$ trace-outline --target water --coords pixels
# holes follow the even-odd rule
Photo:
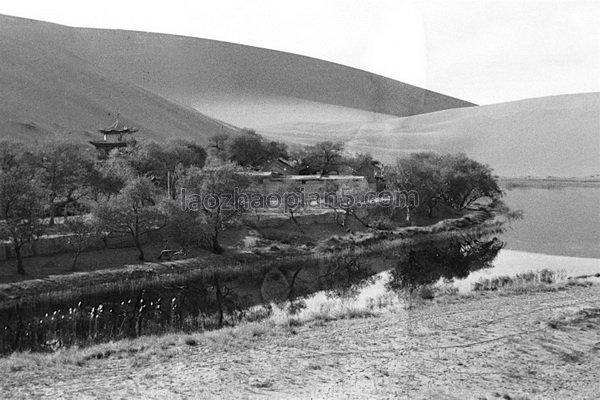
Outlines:
[[[426,239],[398,242],[386,249],[384,254],[356,251],[272,260],[268,265],[263,260],[238,266],[233,269],[216,269],[212,272],[177,279],[170,282],[163,280],[150,280],[141,285],[116,285],[99,292],[78,297],[65,295],[42,296],[25,303],[5,304],[0,313],[4,326],[0,330],[0,353],[8,353],[15,350],[35,350],[44,351],[76,344],[87,344],[136,336],[174,331],[192,331],[218,328],[226,325],[256,319],[248,310],[256,305],[283,302],[305,297],[313,293],[322,292],[337,298],[353,298],[373,280],[374,274],[390,269],[390,279],[386,284],[386,290],[401,291],[432,283],[442,279],[464,278],[474,271],[491,267],[491,262],[501,249],[502,243],[493,236],[493,228],[484,238],[479,231],[469,236],[466,231],[440,235],[429,235]]]
[[[547,269],[557,272],[563,272],[569,277],[600,273],[600,189],[600,185],[589,187],[573,185],[553,185],[544,187],[526,187],[506,188],[505,202],[514,210],[521,209],[524,213],[524,219],[512,223],[501,238],[506,244],[505,249],[501,251],[493,262],[493,268],[480,270],[471,274],[467,278],[458,280],[456,284],[462,292],[468,291],[472,284],[483,278],[492,278],[498,276],[513,276],[519,273]]]
[[[589,276],[600,272],[600,259],[577,257],[558,256],[509,250],[501,250],[493,263],[493,268],[489,269],[483,269],[472,273],[464,279],[457,280],[455,284],[461,292],[469,292],[473,283],[485,278],[492,278],[498,276],[513,276],[519,273],[531,271],[539,271],[546,269],[559,273],[564,273],[566,277]]]
[[[507,249],[528,252],[562,256],[600,258],[600,186],[589,187],[564,186],[551,188],[521,187],[506,191],[505,202],[513,209],[522,209],[524,213],[524,219],[513,223],[504,236],[507,243]]]
[[[506,190],[505,202],[514,210],[521,209],[524,213],[524,220],[514,221],[501,237],[506,244],[505,249],[501,251],[493,262],[493,268],[481,270],[471,274],[465,279],[456,282],[463,292],[473,283],[482,278],[490,278],[503,275],[513,276],[518,273],[546,269],[563,272],[568,276],[592,275],[600,272],[600,189],[600,185],[589,187],[570,185],[555,185],[544,187],[518,187]]]

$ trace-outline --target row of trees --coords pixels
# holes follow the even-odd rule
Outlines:
[[[73,268],[79,255],[95,238],[112,234],[129,235],[139,252],[139,259],[144,260],[143,238],[152,230],[163,229],[183,247],[202,247],[219,254],[223,252],[219,236],[224,229],[239,222],[240,215],[249,209],[242,207],[226,207],[221,201],[249,187],[250,183],[242,172],[246,168],[263,167],[277,158],[291,158],[306,171],[327,174],[348,168],[355,173],[369,168],[375,162],[370,155],[346,156],[340,143],[324,142],[289,152],[284,144],[265,140],[253,131],[233,136],[216,136],[211,139],[210,155],[198,144],[188,141],[172,141],[165,144],[137,143],[123,149],[114,150],[106,160],[98,161],[93,152],[69,143],[59,143],[31,146],[9,142],[0,142],[0,239],[10,241],[17,260],[17,272],[24,274],[22,248],[50,229],[66,232],[74,253]],[[483,197],[497,200],[502,194],[489,168],[462,155],[455,156],[420,153],[397,161],[396,165],[386,169],[386,188],[390,191],[418,191],[421,207],[427,207],[430,217],[441,203],[460,211]],[[177,198],[183,187],[190,194],[214,194],[217,203],[210,206],[201,202],[192,207],[182,207],[182,199]],[[54,228],[54,218],[62,215],[65,221]],[[405,220],[410,223],[412,210],[409,203]],[[346,213],[361,218],[350,206]],[[369,226],[367,217],[360,221]],[[286,187],[287,192],[298,188]]]
[[[364,203],[353,201],[346,204],[337,201],[329,202],[324,198],[326,206],[343,209],[346,215],[354,217],[363,225],[373,228],[384,224],[389,226],[392,221],[399,222],[397,216],[398,208],[390,205],[399,205],[405,211],[403,224],[412,224],[413,214],[421,210],[430,220],[440,217],[436,211],[444,209],[445,213],[441,217],[460,213],[475,206],[477,202],[484,201],[489,204],[499,201],[503,194],[490,167],[469,158],[464,154],[450,155],[441,155],[430,152],[424,152],[397,159],[395,164],[385,167],[384,183],[378,199],[369,199],[378,204],[365,207]],[[333,181],[328,184],[327,193],[344,191],[344,198],[362,200],[362,187],[348,182],[338,183]],[[339,160],[346,165],[352,165],[359,171],[373,162],[371,155],[359,155],[351,157],[340,156]],[[300,211],[301,207],[288,209],[292,216]],[[297,189],[293,185],[285,188],[289,193]],[[314,151],[312,146],[308,151]],[[404,199],[397,199],[401,195]]]
[[[226,134],[216,135],[210,138],[209,145],[213,155],[224,161],[231,161],[242,167],[257,169],[266,169],[274,161],[278,159],[284,159],[295,165],[301,174],[318,174],[327,175],[333,173],[355,174],[360,175],[369,170],[375,161],[370,154],[363,154],[349,155],[344,153],[344,144],[340,142],[323,141],[310,146],[298,146],[294,149],[290,150],[287,145],[280,142],[267,140],[252,130],[245,130],[241,133],[232,135]]]

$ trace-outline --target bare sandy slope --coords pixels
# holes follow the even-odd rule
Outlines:
[[[267,136],[291,143],[305,144],[327,139],[345,141],[349,150],[370,152],[388,163],[400,155],[416,151],[463,152],[490,165],[502,176],[544,176],[578,177],[600,174],[600,93],[550,97],[477,107],[470,103],[359,70],[321,60],[275,51],[210,40],[142,32],[74,28],[0,15],[0,136],[43,139],[58,134],[85,142],[100,127],[111,124],[115,113],[120,112],[125,123],[138,126],[144,134],[156,139],[187,136],[203,138],[218,132],[236,130],[227,124],[256,129]]]
[[[0,361],[2,398],[73,398],[183,399],[202,398],[338,398],[491,399],[499,397],[529,399],[593,399],[600,391],[600,329],[600,289],[593,287],[572,287],[561,291],[463,300],[457,303],[447,301],[378,317],[319,323],[293,328],[262,331],[256,327],[223,332],[219,335],[196,335],[197,343],[192,346],[166,338],[146,350],[84,361],[79,365],[60,365],[21,368],[14,365],[9,371],[6,362]]]
[[[473,104],[363,71],[321,60],[275,51],[209,40],[144,32],[71,28],[53,24],[0,15],[0,87],[2,94],[0,105],[0,130],[4,136],[19,130],[18,123],[35,123],[40,133],[61,130],[81,130],[98,123],[101,116],[111,110],[117,110],[140,125],[146,124],[163,137],[178,133],[177,119],[191,118],[190,110],[174,108],[173,102],[236,125],[254,128],[279,121],[321,121],[324,113],[327,121],[347,119],[369,121],[381,114],[404,116]],[[211,124],[200,120],[189,131],[201,127],[210,130]],[[5,119],[14,120],[11,126]]]
[[[540,176],[579,177],[600,174],[600,93],[591,93],[548,97],[484,106],[456,109],[372,123],[329,123],[275,124],[260,131],[267,136],[303,143],[315,142],[326,138],[345,141],[349,150],[371,152],[386,161],[393,161],[397,156],[416,151],[463,152],[476,159],[491,165],[498,174],[505,176]]]
[[[120,111],[122,123],[139,127],[140,134],[155,138],[204,136],[223,131],[231,131],[230,127],[203,115],[191,108],[182,106],[126,81],[114,78],[101,69],[69,50],[69,40],[66,36],[63,41],[54,38],[50,32],[41,31],[34,34],[14,28],[23,25],[23,20],[0,17],[0,126],[0,138],[5,137],[40,140],[63,136],[76,141],[84,141],[92,138],[99,139],[98,129],[112,124],[116,113]]]

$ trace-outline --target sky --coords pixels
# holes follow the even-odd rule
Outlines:
[[[99,0],[92,1],[70,0],[3,0],[0,4],[0,14],[36,19],[72,26],[159,32],[227,41],[311,56],[366,70],[404,82],[480,104],[489,104],[550,95],[600,91],[600,1],[596,0],[350,0],[171,0],[167,1]]]

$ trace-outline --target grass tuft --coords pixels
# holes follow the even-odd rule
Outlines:
[[[496,291],[505,289],[509,289],[511,293],[525,293],[532,290],[557,290],[549,285],[566,281],[567,277],[565,270],[554,271],[547,269],[543,269],[538,271],[530,271],[517,274],[513,276],[504,275],[491,278],[483,278],[472,284],[472,290],[476,292],[489,291]]]

